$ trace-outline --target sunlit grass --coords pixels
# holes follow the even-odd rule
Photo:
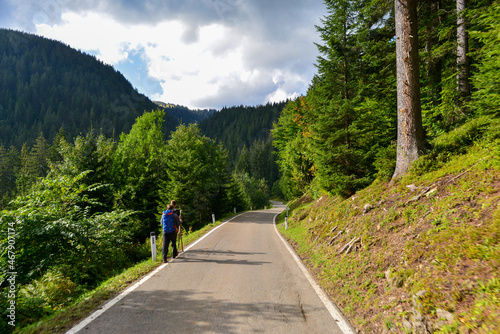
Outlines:
[[[438,161],[432,161],[436,156],[425,156],[408,175],[401,179],[392,187],[380,181],[344,200],[323,195],[323,199],[307,196],[290,203],[289,229],[285,231],[281,225],[285,215],[279,215],[279,228],[316,276],[320,283],[356,327],[367,333],[391,329],[403,333],[408,331],[403,325],[411,320],[415,294],[426,291],[419,299],[420,311],[435,333],[455,333],[459,332],[490,333],[500,332],[499,268],[500,264],[500,151],[498,138],[476,142],[467,147],[459,147],[462,138],[478,128],[474,125],[440,139],[439,146],[456,148],[461,152],[439,157]],[[357,249],[348,254],[338,252],[355,237],[361,237]],[[437,318],[438,308],[454,314],[454,320],[450,322]],[[363,206],[368,203],[374,208],[364,213]],[[412,185],[418,189],[412,192],[408,186]],[[423,192],[417,200],[410,200]],[[334,238],[340,230],[344,231],[338,237]]]

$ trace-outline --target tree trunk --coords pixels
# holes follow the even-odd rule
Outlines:
[[[465,13],[466,5],[466,0],[457,0],[456,4],[457,6],[457,76],[457,87],[459,94],[460,102],[459,100],[459,105],[461,105],[464,99],[468,98],[470,94],[469,75],[469,67],[467,54],[468,50],[468,39],[466,27]]]
[[[393,181],[406,173],[412,162],[416,160],[424,149],[424,138],[421,112],[419,70],[417,10],[417,0],[395,0],[396,44],[397,72],[397,96],[398,118],[397,157],[396,168],[392,179]]]

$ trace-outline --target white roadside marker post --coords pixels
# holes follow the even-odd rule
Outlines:
[[[151,232],[150,235],[151,240],[151,244],[152,260],[155,261],[157,260],[156,240],[156,237],[155,232]]]
[[[288,228],[288,213],[289,209],[288,205],[286,209],[285,224],[285,230],[289,229]]]

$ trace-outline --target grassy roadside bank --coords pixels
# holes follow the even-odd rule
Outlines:
[[[415,170],[392,186],[383,182],[378,182],[346,199],[317,194],[305,196],[288,204],[290,208],[287,232],[279,223],[279,230],[290,242],[323,287],[360,333],[500,333],[500,197],[500,166],[498,140],[491,142],[484,141],[469,148],[467,153],[456,156],[432,171]],[[284,222],[283,212],[277,221]]]
[[[93,290],[86,293],[78,298],[78,300],[70,306],[60,310],[56,313],[30,326],[16,330],[14,333],[25,334],[51,334],[64,333],[83,319],[91,314],[101,305],[120,293],[132,284],[141,279],[155,269],[161,264],[161,239],[157,244],[157,250],[158,260],[154,261],[151,259],[141,262],[134,266],[125,270],[120,274],[109,279]],[[221,219],[214,224],[209,224],[201,229],[183,236],[183,242],[185,248],[192,243],[234,215],[230,215]]]

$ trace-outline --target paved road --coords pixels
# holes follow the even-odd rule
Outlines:
[[[289,253],[273,227],[273,217],[284,208],[250,212],[239,216],[219,228],[167,265],[130,293],[83,328],[78,333],[224,333],[342,333],[337,324]]]

